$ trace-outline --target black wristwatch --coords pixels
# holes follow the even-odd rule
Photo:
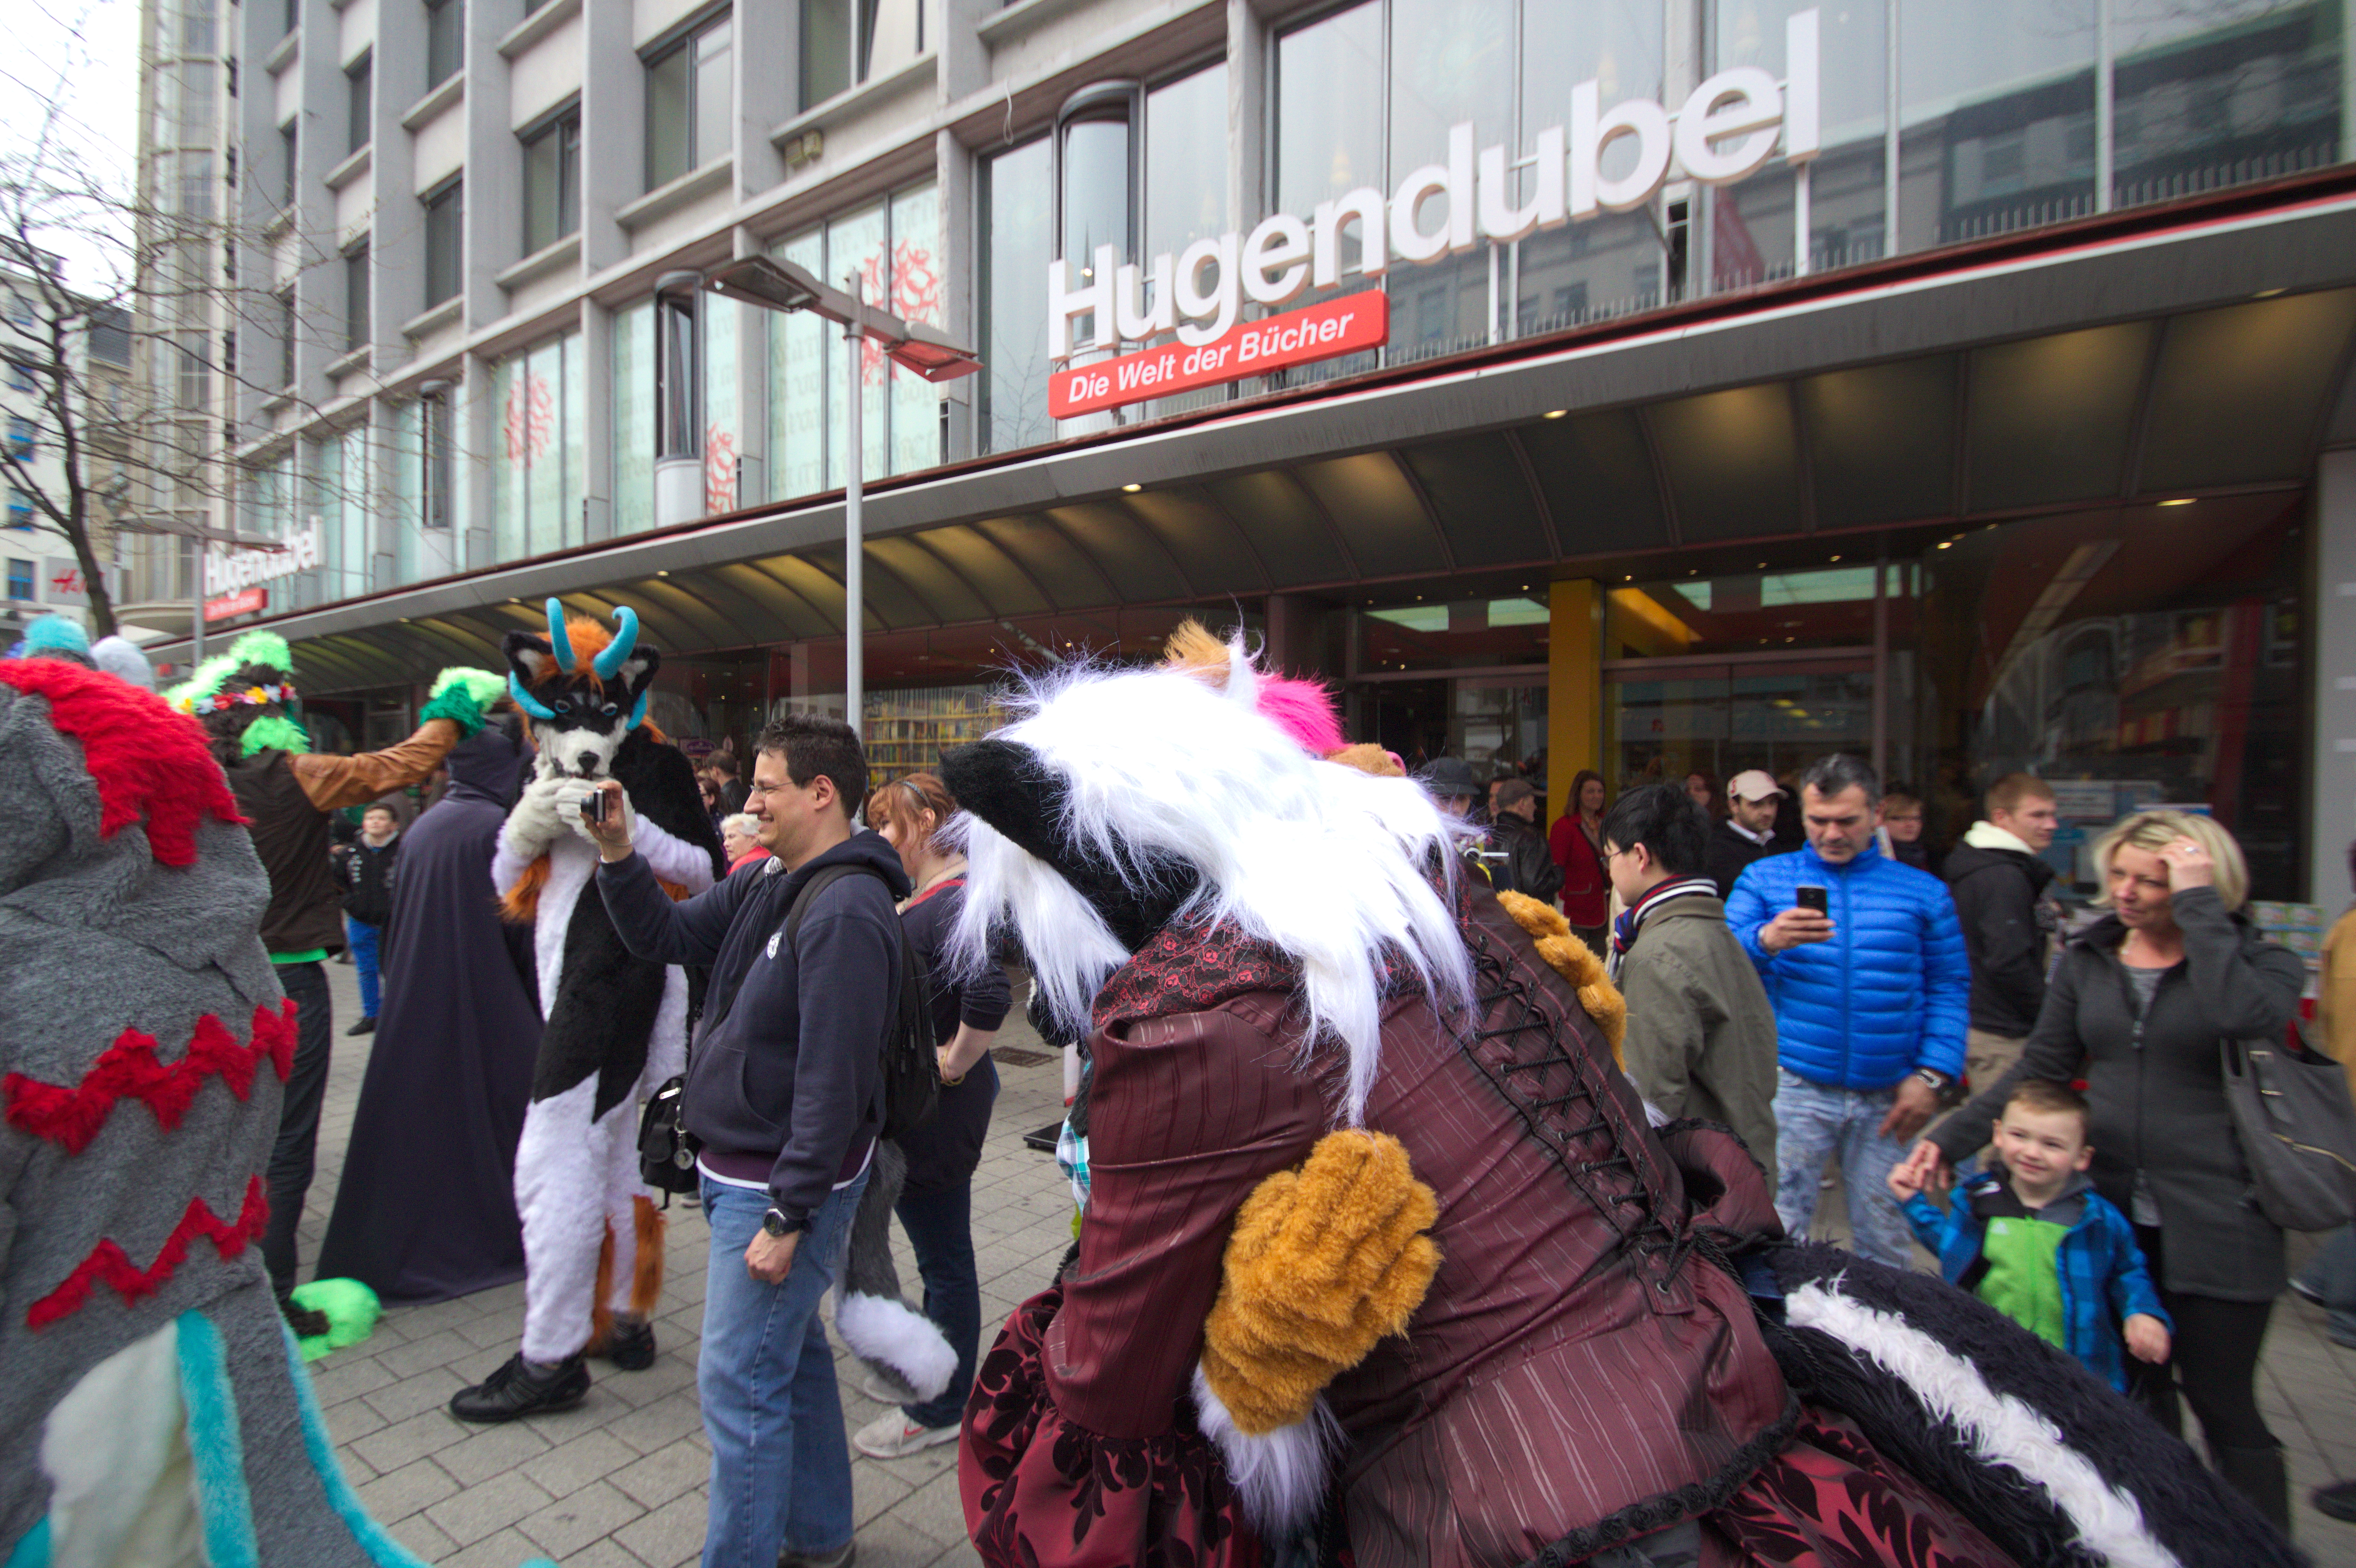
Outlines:
[[[809,1227],[809,1217],[790,1218],[779,1208],[771,1206],[763,1216],[762,1227],[766,1234],[776,1239],[782,1239],[788,1235],[807,1231]]]

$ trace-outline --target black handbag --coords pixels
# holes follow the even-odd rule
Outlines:
[[[2356,1111],[2342,1066],[2307,1044],[2303,1021],[2293,1026],[2290,1043],[2276,1039],[2227,1040],[2222,1042],[2222,1066],[2227,1101],[2261,1210],[2270,1221],[2289,1231],[2329,1231],[2356,1219]]]
[[[683,1125],[685,1073],[667,1079],[650,1096],[642,1109],[637,1142],[641,1180],[647,1186],[668,1194],[693,1193],[701,1187],[695,1162],[701,1145]],[[687,1019],[688,1052],[691,1056],[697,1022],[701,1010],[699,997]]]

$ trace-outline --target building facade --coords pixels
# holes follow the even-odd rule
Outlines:
[[[854,460],[867,483],[865,720],[882,766],[905,770],[986,727],[1000,671],[1083,649],[1141,656],[1184,613],[1245,623],[1288,665],[1333,680],[1358,737],[1494,767],[1544,762],[1555,809],[1580,767],[1622,784],[1868,752],[1959,831],[1978,784],[2024,765],[2067,784],[2062,857],[2133,804],[2198,802],[2234,826],[2267,899],[2329,899],[2356,819],[2356,679],[2344,604],[2356,584],[2356,409],[2343,402],[2356,321],[2356,80],[2342,0],[1874,0],[1843,8],[1776,0],[1023,0],[1001,9],[969,0],[259,0],[235,9],[237,270],[269,293],[235,328],[236,531],[296,548],[247,610],[295,638],[306,695],[361,739],[398,729],[420,679],[455,657],[487,662],[552,592],[587,613],[633,604],[665,654],[657,719],[692,743],[743,738],[778,705],[842,702],[842,484]],[[733,260],[781,258],[979,349],[980,374],[935,387],[870,350],[856,358],[862,450],[847,451],[852,357],[831,329],[700,286]]]

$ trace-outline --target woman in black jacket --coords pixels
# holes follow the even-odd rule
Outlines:
[[[971,1179],[980,1159],[1000,1081],[989,1049],[1010,1008],[1010,987],[997,966],[953,982],[944,955],[963,900],[966,861],[938,841],[939,831],[958,808],[946,785],[933,773],[917,772],[876,790],[866,807],[869,822],[897,849],[915,889],[900,907],[904,933],[931,975],[941,1086],[934,1115],[898,1141],[907,1163],[905,1180],[894,1210],[915,1250],[925,1293],[924,1309],[956,1350],[958,1364],[948,1386],[931,1403],[896,1407],[859,1431],[852,1440],[861,1452],[876,1458],[897,1458],[956,1438],[976,1368],[981,1323],[978,1275],[970,1228]]]
[[[2169,1365],[2135,1365],[2136,1393],[2168,1431],[2180,1431],[2177,1388],[2200,1419],[2216,1468],[2288,1533],[2287,1484],[2281,1452],[2254,1402],[2255,1368],[2273,1302],[2286,1282],[2283,1232],[2258,1211],[2224,1095],[2220,1042],[2233,1038],[2282,1041],[2307,978],[2299,957],[2262,939],[2242,913],[2249,879],[2233,838],[2209,817],[2159,810],[2131,816],[2110,829],[2094,848],[2112,910],[2069,947],[2018,1064],[1916,1147],[1908,1172],[1943,1185],[1954,1164],[1981,1147],[2013,1086],[2024,1079],[2087,1080],[2095,1188],[2130,1218],[2177,1329]]]

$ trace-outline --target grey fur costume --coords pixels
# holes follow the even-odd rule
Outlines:
[[[263,1170],[274,1138],[293,1033],[257,931],[269,883],[194,722],[109,675],[71,670],[41,677],[43,696],[0,677],[0,1063],[7,1112],[0,1132],[0,1561],[33,1568],[56,1561],[113,1562],[352,1568],[417,1562],[364,1514],[342,1473],[259,1257]],[[79,734],[107,759],[94,777]],[[205,802],[189,827],[187,801]]]

